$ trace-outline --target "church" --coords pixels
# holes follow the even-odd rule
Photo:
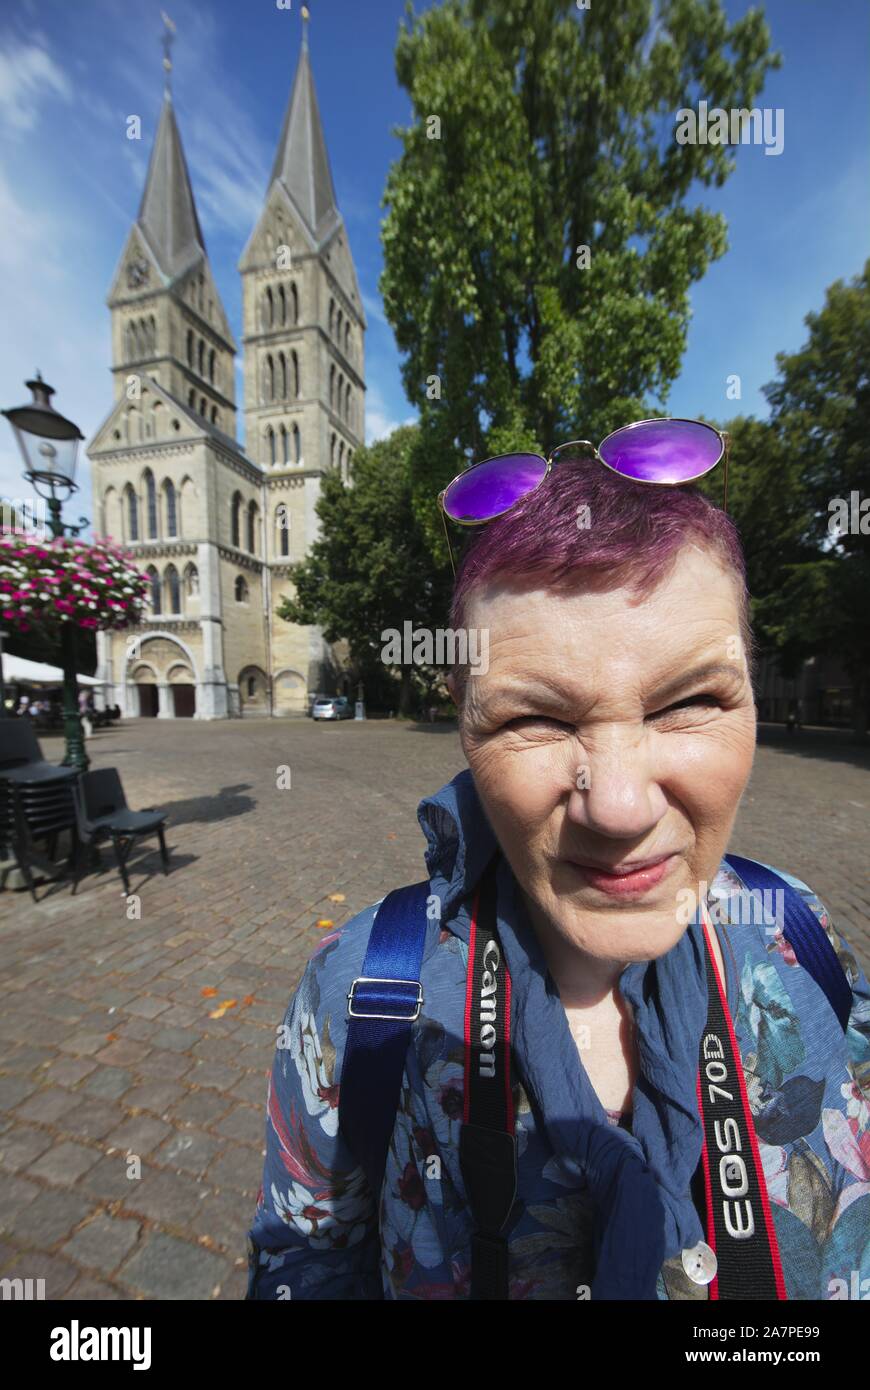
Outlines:
[[[317,629],[290,624],[275,615],[284,597],[293,594],[288,568],[304,557],[317,533],[316,505],[323,477],[332,469],[350,483],[355,451],[364,441],[366,320],[345,226],[338,207],[314,86],[304,21],[301,51],[264,202],[237,266],[242,279],[242,440],[239,444],[235,378],[237,345],[211,270],[172,100],[168,46],[164,98],[137,218],[130,230],[109,293],[114,406],[87,447],[92,469],[94,532],[123,546],[150,581],[148,612],[138,628],[98,634],[98,703],[118,704],[126,716],[205,718],[305,713],[312,694],[343,688],[340,658]]]

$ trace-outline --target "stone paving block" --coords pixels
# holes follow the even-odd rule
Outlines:
[[[173,1081],[157,1080],[133,1087],[124,1094],[123,1101],[124,1108],[128,1110],[144,1110],[162,1117],[184,1096],[190,1094],[184,1086]]]
[[[221,1154],[211,1165],[205,1176],[211,1185],[222,1190],[226,1189],[255,1197],[262,1181],[263,1173],[263,1156],[257,1149],[247,1147],[243,1150],[235,1149]]]
[[[80,1097],[75,1107],[65,1113],[57,1122],[57,1128],[66,1134],[80,1139],[101,1140],[117,1125],[117,1112],[116,1107],[104,1100]]]
[[[197,1062],[185,1075],[185,1079],[188,1084],[203,1087],[208,1087],[223,1091],[228,1091],[245,1077],[245,1072],[238,1068],[215,1062]]]
[[[3,1270],[3,1279],[28,1278],[44,1280],[44,1294],[46,1302],[63,1298],[79,1276],[81,1272],[64,1257],[35,1250],[31,1251],[23,1250]]]
[[[125,1005],[124,1012],[145,1019],[153,1019],[167,1010],[170,1006],[167,1000],[151,996],[134,998]]]
[[[248,1231],[253,1223],[256,1205],[249,1195],[222,1190],[219,1194],[211,1195],[199,1204],[193,1220],[193,1228],[199,1236],[203,1236],[212,1241],[234,1259],[239,1256],[246,1256],[246,1244]]]
[[[105,1065],[115,1066],[123,1068],[138,1065],[147,1049],[141,1042],[120,1040],[110,1043],[95,1054],[98,1060]]]
[[[117,1067],[103,1065],[85,1081],[83,1089],[94,1096],[111,1100],[116,1100],[126,1092],[132,1084],[133,1078],[129,1072]]]
[[[104,1138],[106,1146],[143,1157],[150,1154],[167,1135],[172,1132],[170,1125],[150,1116],[142,1115],[128,1118]]]
[[[126,1214],[138,1216],[187,1234],[194,1240],[193,1224],[200,1203],[212,1195],[211,1187],[186,1174],[169,1169],[143,1168],[142,1180],[128,1183],[122,1201],[122,1209]]]
[[[212,1090],[204,1089],[195,1091],[187,1090],[171,1109],[171,1118],[179,1127],[192,1126],[212,1129],[218,1120],[226,1114],[232,1103],[230,1098]]]
[[[55,1123],[65,1114],[80,1104],[80,1098],[74,1093],[63,1088],[48,1086],[36,1091],[25,1101],[16,1108],[15,1115],[17,1119],[31,1120],[48,1125]]]
[[[80,1303],[95,1301],[118,1301],[129,1299],[129,1295],[120,1292],[105,1282],[87,1275],[81,1275],[60,1297],[65,1301]]]
[[[31,1164],[53,1144],[54,1138],[49,1131],[17,1123],[0,1137],[0,1165],[7,1170],[26,1172]]]
[[[22,1076],[28,1076],[40,1069],[45,1069],[46,1064],[50,1065],[54,1057],[53,1050],[26,1045],[22,1045],[2,1058],[2,1064],[4,1072]]]
[[[163,1142],[153,1155],[153,1159],[158,1164],[187,1172],[194,1176],[200,1177],[224,1146],[225,1141],[210,1135],[203,1131],[194,1129],[182,1129],[175,1132]]]
[[[33,1182],[27,1181],[22,1177],[9,1177],[5,1175],[0,1183],[0,1233],[5,1234],[11,1228],[10,1224],[21,1210],[39,1196],[43,1189]]]
[[[105,1213],[98,1213],[65,1242],[60,1252],[86,1268],[109,1276],[128,1255],[138,1242],[141,1228],[139,1222],[129,1219],[116,1218]]]
[[[106,1203],[126,1200],[133,1188],[144,1180],[144,1177],[137,1178],[128,1176],[131,1171],[127,1158],[126,1151],[117,1150],[102,1157],[82,1178],[79,1185],[82,1190],[92,1195],[101,1202]],[[142,1167],[143,1175],[149,1171],[143,1162]]]
[[[11,1076],[0,1076],[0,1110],[11,1111],[21,1102],[38,1090],[40,1083],[27,1077]]]
[[[117,1274],[119,1282],[137,1292],[160,1300],[208,1300],[217,1296],[222,1286],[230,1277],[233,1268],[226,1259],[202,1248],[162,1233],[151,1232]]]
[[[248,1144],[253,1144],[260,1148],[263,1143],[266,1117],[265,1106],[260,1107],[238,1103],[230,1112],[213,1125],[214,1131],[229,1138]]]
[[[194,1067],[194,1059],[182,1053],[175,1053],[155,1048],[137,1064],[137,1072],[144,1078],[162,1078],[174,1080],[181,1080],[187,1077]]]
[[[93,1210],[93,1202],[83,1195],[72,1192],[45,1189],[40,1192],[37,1198],[20,1209],[10,1221],[8,1228],[15,1240],[24,1246],[47,1249],[64,1239]]]
[[[70,1088],[74,1087],[97,1068],[98,1064],[90,1058],[76,1058],[63,1056],[52,1061],[45,1071],[45,1076],[50,1084]]]
[[[30,1177],[39,1178],[51,1183],[67,1187],[74,1185],[100,1158],[100,1153],[73,1141],[58,1141],[34,1162],[29,1171]]]

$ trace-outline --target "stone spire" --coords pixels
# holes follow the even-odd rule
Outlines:
[[[303,6],[303,41],[293,88],[286,111],[269,185],[280,181],[317,244],[321,244],[340,221],[331,171],[309,60],[308,39],[308,15]]]
[[[171,69],[167,34],[164,63],[165,79],[164,100],[137,220],[137,224],[166,279],[173,282],[205,254],[205,244],[197,213],[189,175],[173,107],[169,76]]]

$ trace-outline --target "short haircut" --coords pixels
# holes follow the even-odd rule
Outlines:
[[[589,457],[554,465],[539,487],[501,517],[473,529],[456,572],[449,624],[454,630],[463,628],[470,593],[495,581],[522,592],[536,587],[564,593],[629,586],[641,594],[651,591],[670,572],[680,551],[689,543],[709,551],[733,580],[737,591],[741,637],[751,678],[755,660],[743,550],[734,521],[694,487],[645,484],[628,480]],[[454,672],[462,688],[466,673],[464,669]]]

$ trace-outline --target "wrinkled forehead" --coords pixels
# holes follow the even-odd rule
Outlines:
[[[709,553],[693,546],[685,546],[670,571],[651,587],[641,589],[630,577],[619,583],[602,576],[592,583],[588,576],[553,587],[523,582],[520,575],[495,578],[470,589],[465,605],[464,626],[480,645],[487,642],[491,666],[506,661],[519,664],[579,662],[613,664],[626,663],[654,667],[663,661],[678,662],[721,649],[732,659],[736,656],[735,645],[746,639],[741,587],[736,577]]]

